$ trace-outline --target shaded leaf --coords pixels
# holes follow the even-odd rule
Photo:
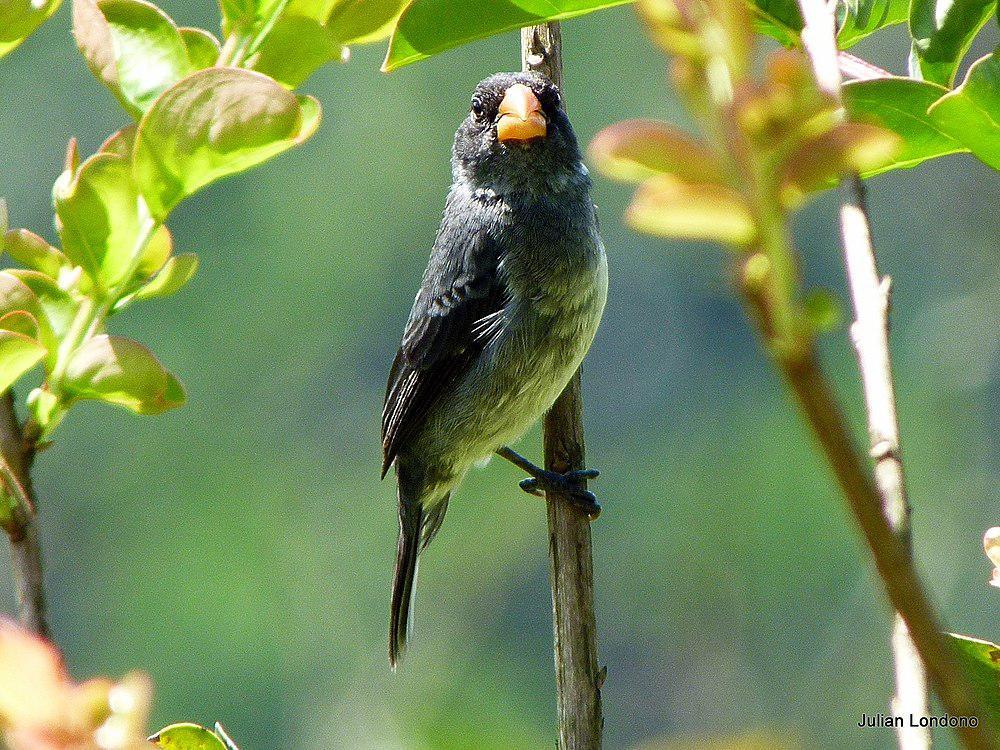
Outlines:
[[[810,193],[832,187],[839,178],[851,173],[867,173],[881,168],[890,163],[902,145],[901,138],[895,134],[878,126],[862,123],[844,122],[828,131],[803,140],[800,146],[787,157],[781,168],[781,194],[784,205],[792,207],[796,206]]]
[[[140,243],[148,217],[141,216],[138,190],[133,180],[131,165],[128,159],[113,153],[98,153],[85,161],[74,176],[66,172],[57,180],[53,192],[58,227],[65,253],[74,264],[81,266],[94,283],[103,288],[112,287],[125,279],[133,265],[136,253],[143,251]]]
[[[40,2],[33,0],[0,0],[0,58],[12,51],[54,14],[61,4],[61,0],[51,0]]]
[[[752,216],[744,200],[738,193],[721,185],[684,183],[670,177],[654,177],[641,185],[626,214],[627,223],[639,231],[664,237],[683,239],[716,241],[728,244],[742,245],[754,240],[756,229]]]
[[[59,250],[51,246],[41,237],[25,229],[8,230],[4,238],[4,248],[11,258],[23,265],[57,279],[62,269],[70,265],[69,259]]]
[[[960,142],[981,160],[995,169],[1000,170],[1000,54],[995,52],[978,60],[970,69],[962,86],[944,96],[930,107],[929,114],[933,121],[940,129]]]
[[[750,4],[755,13],[754,26],[757,31],[773,38],[786,47],[794,47],[799,45],[798,39],[803,27],[802,17],[796,0],[755,0]]]
[[[189,59],[186,45],[173,21],[159,8],[144,0],[74,0],[74,31],[78,45],[94,75],[114,92],[129,113],[138,120],[161,93],[195,69]]]
[[[221,738],[211,731],[195,724],[185,723],[170,725],[163,729],[151,738],[155,744],[167,750],[227,750]]]
[[[629,0],[414,0],[402,12],[393,32],[383,70],[388,72],[446,50],[480,39],[546,21],[563,20],[598,10],[623,4]]]
[[[133,340],[105,335],[99,335],[91,338],[76,351],[69,362],[63,384],[66,390],[76,398],[95,399],[122,406],[139,414],[157,414],[182,405],[185,400],[184,390],[177,379],[169,373],[148,349]]]
[[[885,27],[906,22],[909,14],[909,0],[847,0],[840,7],[842,14],[838,24],[838,48],[846,49],[867,36]]]
[[[320,119],[320,104],[310,97],[297,98],[269,77],[251,71],[231,68],[214,68],[195,73],[164,93],[141,121],[135,147],[134,174],[153,214],[162,219],[180,201],[211,182],[253,167],[305,140],[315,131]]]
[[[962,59],[980,30],[996,11],[998,0],[911,0],[909,22],[910,32],[913,39],[910,60],[910,73],[912,77],[950,86],[954,80]]]
[[[862,172],[862,176],[867,177],[894,169],[913,167],[929,159],[968,150],[939,126],[927,112],[928,108],[948,91],[940,85],[903,78],[885,78],[873,80],[850,82],[843,87],[844,104],[851,119],[878,125],[895,133],[902,138],[902,147],[891,162],[881,167]]]
[[[282,14],[254,56],[249,59],[250,67],[271,77],[290,89],[298,87],[313,73],[325,64],[341,58],[341,46],[327,29],[316,20],[305,16]]]
[[[195,71],[214,66],[219,58],[221,50],[220,44],[216,37],[207,31],[199,28],[184,27],[179,29],[180,36],[185,46],[190,64]]]
[[[949,639],[958,657],[958,662],[966,676],[973,686],[982,706],[989,715],[992,726],[1000,726],[1000,646],[991,642],[957,634],[951,633]]]
[[[831,291],[824,289],[815,289],[806,294],[802,299],[803,308],[806,318],[813,330],[819,333],[831,332],[838,329],[843,323],[846,318],[844,311],[839,299]]]
[[[649,120],[632,120],[616,124],[599,132],[590,145],[589,156],[599,170],[610,177],[625,181],[640,181],[658,174],[673,174],[687,181],[721,181],[723,170],[715,154],[704,142],[671,125]]]

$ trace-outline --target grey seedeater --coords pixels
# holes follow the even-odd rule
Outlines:
[[[607,292],[607,263],[590,192],[591,182],[557,87],[540,74],[496,74],[477,85],[468,115],[455,135],[452,160],[453,182],[433,249],[389,377],[382,420],[383,476],[394,464],[398,478],[399,536],[391,605],[389,657],[394,668],[406,645],[418,557],[440,528],[450,497],[473,464],[484,462],[496,451],[532,472],[531,488],[573,490],[575,480],[597,472],[556,475],[536,468],[505,447],[520,436],[553,404],[581,363],[592,342],[602,316]],[[597,508],[590,492],[572,492],[587,512]]]

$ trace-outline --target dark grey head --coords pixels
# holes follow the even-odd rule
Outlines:
[[[455,177],[467,179],[478,188],[491,189],[497,192],[559,190],[586,176],[575,135],[568,119],[558,88],[543,75],[535,73],[499,73],[481,81],[474,93],[469,114],[456,133],[452,160]]]

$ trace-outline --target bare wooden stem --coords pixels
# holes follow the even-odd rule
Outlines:
[[[4,501],[10,504],[10,521],[4,527],[10,539],[13,572],[18,601],[18,614],[20,622],[28,629],[46,638],[51,637],[47,621],[41,550],[30,471],[34,456],[34,445],[25,440],[21,425],[17,418],[12,394],[9,390],[0,399],[0,473],[3,479]]]
[[[858,361],[866,406],[871,453],[874,463],[874,476],[884,515],[908,554],[912,554],[910,513],[905,487],[889,343],[890,278],[881,278],[872,240],[863,184],[859,176],[853,174],[844,181],[840,225],[845,264],[855,316],[850,330]],[[928,716],[930,710],[926,674],[903,617],[897,613],[894,618],[891,646],[894,660],[895,692],[891,705],[893,714],[903,719],[896,731],[899,750],[928,750],[931,745],[930,729],[911,726],[910,717]],[[841,104],[841,71],[846,58],[836,49],[835,8],[822,0],[799,0],[805,24],[802,37],[820,88]]]
[[[598,666],[596,621],[594,607],[592,549],[590,521],[569,499],[558,493],[547,493],[547,507],[553,612],[555,662],[560,750],[600,750],[603,725],[600,690],[605,676]],[[545,417],[543,425],[545,468],[560,473],[585,468],[581,383],[579,371]],[[523,70],[542,72],[562,90],[561,36],[558,22],[523,29],[521,39]]]

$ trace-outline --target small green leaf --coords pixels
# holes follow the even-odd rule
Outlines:
[[[845,49],[853,45],[865,37],[885,27],[902,23],[907,21],[909,12],[909,0],[850,0],[841,5],[842,17],[838,26],[839,31],[837,37],[839,48]]]
[[[54,14],[61,4],[61,0],[51,0],[39,2],[38,0],[0,0],[0,58],[12,51]]]
[[[325,26],[314,19],[305,16],[282,14],[256,53],[248,62],[253,69],[271,77],[290,89],[295,89],[324,64],[341,58],[341,46]]]
[[[930,107],[929,114],[934,123],[946,133],[959,141],[981,160],[995,169],[1000,170],[1000,53],[994,52],[973,64],[961,86],[940,99]]]
[[[913,39],[910,60],[910,73],[912,77],[951,86],[955,78],[962,59],[981,29],[997,9],[997,0],[912,0],[909,15],[910,32]]]
[[[45,357],[47,350],[38,341],[23,334],[8,330],[0,329],[0,393],[4,393],[18,379],[37,364]]]
[[[611,178],[624,181],[641,181],[658,174],[673,174],[685,181],[721,182],[723,170],[717,157],[704,142],[671,125],[649,120],[632,120],[616,124],[602,130],[590,144],[589,156],[599,170]]]
[[[141,280],[146,279],[161,269],[173,253],[173,242],[172,235],[166,227],[161,225],[144,248],[137,265],[135,277]]]
[[[153,742],[166,750],[226,750],[226,746],[216,734],[209,730],[194,724],[183,723],[169,726],[163,729],[151,738]]]
[[[157,414],[182,405],[185,399],[183,388],[174,376],[170,374],[147,348],[132,340],[102,334],[89,339],[73,355],[69,362],[62,385],[73,398],[99,400],[125,407],[139,414]]]
[[[37,319],[29,312],[22,310],[16,310],[0,316],[0,329],[21,334],[29,338],[37,340],[39,336],[39,325]]]
[[[140,243],[144,224],[150,220],[139,213],[141,207],[129,160],[116,154],[98,153],[85,161],[74,176],[65,171],[54,186],[53,195],[64,252],[75,265],[81,266],[94,283],[103,288],[110,288],[123,281],[133,265],[135,254],[142,251]]]
[[[794,47],[799,45],[799,36],[803,27],[803,23],[800,10],[796,0],[754,0],[750,4],[756,15],[754,26],[757,31],[773,38],[786,47]]]
[[[991,642],[970,637],[951,633],[949,635],[951,643],[958,655],[958,663],[973,686],[981,704],[989,715],[991,726],[1000,726],[1000,646]]]
[[[850,82],[843,87],[843,95],[846,108],[851,119],[878,125],[897,134],[902,140],[902,147],[890,163],[861,173],[865,177],[896,169],[913,167],[929,159],[969,150],[938,125],[928,113],[928,108],[948,91],[940,85],[903,78],[885,78],[873,80]]]
[[[26,312],[34,318],[38,326],[38,333],[37,337],[40,343],[51,351],[53,357],[59,341],[40,301],[32,288],[11,271],[2,271],[0,275],[0,315],[6,315],[19,312]]]
[[[108,137],[99,149],[99,152],[114,154],[124,157],[130,160],[132,156],[137,129],[136,124],[130,124]]]
[[[184,253],[170,258],[157,275],[133,294],[135,299],[148,299],[173,295],[191,280],[197,270],[199,261],[197,255],[190,253]]]
[[[213,68],[196,73],[166,91],[143,118],[135,144],[134,173],[154,216],[162,219],[181,200],[214,181],[249,169],[304,141],[316,131],[321,115],[319,103],[311,97],[297,98],[272,79],[259,73],[235,68]]]
[[[13,260],[27,267],[46,274],[57,280],[62,269],[71,266],[69,259],[59,250],[51,246],[42,238],[26,229],[9,230],[4,237],[4,248]]]
[[[756,228],[751,214],[742,196],[730,189],[721,185],[684,183],[670,177],[654,177],[642,184],[636,194],[626,214],[626,222],[638,231],[668,238],[715,241],[733,245],[745,245],[756,237]]]
[[[10,269],[0,275],[12,277],[30,290],[36,302],[34,307],[21,308],[31,313],[39,323],[39,339],[49,350],[50,360],[46,363],[49,367],[53,366],[59,343],[65,336],[78,310],[78,303],[48,275],[33,270],[17,269]]]
[[[94,75],[114,92],[128,112],[137,120],[162,92],[195,70],[188,56],[187,46],[175,24],[161,9],[144,0],[74,0],[74,31],[78,45]]]
[[[385,38],[391,34],[396,23],[409,0],[334,0],[330,9],[326,16],[325,25],[334,38],[342,45],[371,43]]]
[[[623,4],[631,0],[413,0],[406,7],[399,19],[393,32],[383,70],[387,72],[429,57],[445,50],[494,35],[547,21],[564,20],[598,10]]]
[[[214,66],[218,60],[221,50],[219,41],[209,32],[199,28],[183,27],[178,30],[186,48],[188,57],[194,70],[199,70]]]

